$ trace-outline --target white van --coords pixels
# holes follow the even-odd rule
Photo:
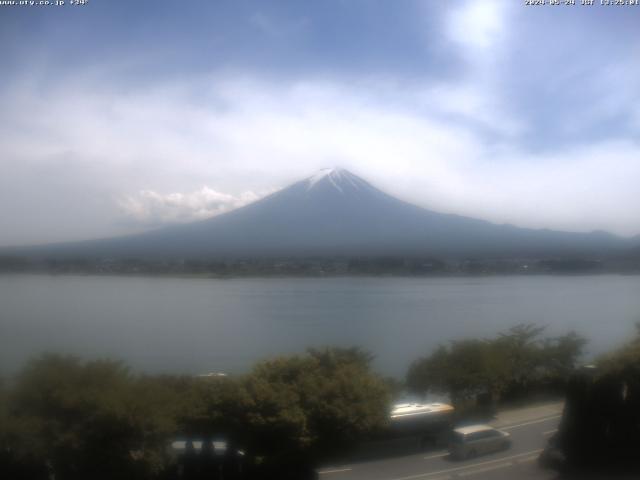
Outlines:
[[[489,453],[507,449],[511,446],[510,433],[495,429],[487,425],[473,425],[454,429],[451,436],[449,447],[449,451],[452,457],[458,459],[466,459]]]

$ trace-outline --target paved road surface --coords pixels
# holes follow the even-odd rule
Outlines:
[[[321,480],[448,480],[469,478],[475,480],[499,480],[503,479],[534,480],[548,480],[557,477],[553,472],[540,469],[536,461],[548,438],[555,432],[560,418],[561,404],[550,404],[526,409],[513,410],[499,414],[497,419],[491,424],[511,434],[512,446],[509,450],[479,457],[472,460],[456,461],[449,458],[447,452],[443,450],[386,459],[322,468],[319,472]]]

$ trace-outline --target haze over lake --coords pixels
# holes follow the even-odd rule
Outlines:
[[[461,337],[489,336],[522,322],[548,325],[547,334],[562,334],[572,329],[590,339],[589,353],[599,353],[624,341],[640,318],[640,276],[504,276],[469,278],[358,278],[204,279],[86,276],[4,275],[0,276],[0,374],[14,373],[28,358],[46,350],[92,357],[120,358],[138,371],[184,373],[220,372],[237,373],[246,371],[255,361],[273,355],[304,351],[306,347],[327,345],[360,346],[376,354],[375,366],[381,373],[402,376],[411,361],[431,351],[438,343]]]

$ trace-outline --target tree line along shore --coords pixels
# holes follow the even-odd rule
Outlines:
[[[204,259],[98,258],[35,258],[0,255],[0,273],[39,273],[62,274],[199,276],[205,277],[222,278],[261,276],[338,276],[355,275],[424,276],[486,275],[592,274],[615,273],[640,274],[640,256],[626,256],[595,258],[555,256],[550,257],[494,258],[443,258],[423,256],[341,257],[325,257]]]

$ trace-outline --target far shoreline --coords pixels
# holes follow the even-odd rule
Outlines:
[[[343,274],[251,274],[220,275],[203,273],[159,273],[137,272],[91,272],[73,271],[61,272],[39,271],[0,271],[0,276],[10,277],[15,276],[83,277],[110,278],[141,278],[176,279],[225,280],[258,279],[268,280],[273,279],[281,280],[288,279],[418,279],[479,279],[512,277],[521,278],[560,277],[604,277],[608,276],[625,277],[640,276],[640,271],[622,271],[580,272],[542,272],[520,273],[503,273],[499,272],[474,274],[468,273],[447,273],[422,275],[390,273],[366,274],[347,273]]]

